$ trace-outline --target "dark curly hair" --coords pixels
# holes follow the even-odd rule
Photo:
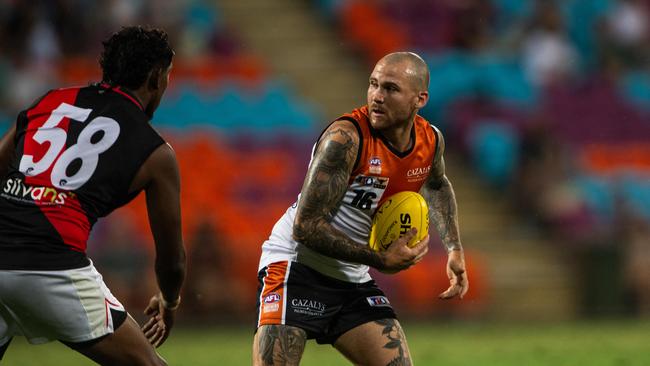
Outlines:
[[[169,44],[166,32],[161,29],[137,26],[124,27],[102,43],[104,48],[99,61],[103,74],[103,82],[113,85],[123,86],[132,89],[136,89],[142,86],[150,72],[157,67],[167,68],[171,63],[174,52]]]

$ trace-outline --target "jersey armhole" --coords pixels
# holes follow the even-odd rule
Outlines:
[[[359,146],[356,157],[355,162],[353,166],[352,173],[358,168],[361,156],[363,149],[363,136],[360,125],[357,120],[351,117],[347,116],[343,116],[333,121],[324,129],[319,136],[315,145],[314,146],[312,154],[312,159],[320,143],[320,140],[325,131],[334,123],[338,121],[348,121],[352,123],[356,129],[359,137]]]
[[[440,137],[441,133],[438,129],[438,128],[434,126],[435,125],[429,123],[429,125],[432,129],[435,135],[435,141],[436,145],[434,151],[434,156],[433,154],[434,162],[438,155],[440,147]]]
[[[121,206],[131,201],[141,193],[143,189],[129,193],[129,189],[133,181],[140,170],[144,164],[155,151],[162,145],[167,142],[152,128],[155,137],[157,137],[156,141],[151,144],[144,152],[141,157],[136,163],[137,167],[132,173],[128,180],[128,183],[126,189],[126,193],[125,202],[121,204]]]

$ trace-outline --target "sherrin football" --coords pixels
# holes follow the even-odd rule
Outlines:
[[[424,238],[428,233],[429,220],[428,213],[428,206],[425,200],[420,194],[410,191],[403,191],[390,196],[377,210],[374,217],[369,240],[369,244],[370,248],[376,251],[382,251],[387,249],[392,242],[407,232],[413,227],[417,228],[417,235],[407,244],[411,247]]]

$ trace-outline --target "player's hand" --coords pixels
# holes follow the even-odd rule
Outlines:
[[[458,296],[461,300],[467,292],[469,287],[463,251],[462,249],[460,250],[453,250],[449,252],[446,271],[450,282],[450,287],[445,291],[439,295],[439,299],[450,299]]]
[[[162,298],[162,294],[158,294],[153,296],[144,312],[145,315],[150,316],[150,318],[142,328],[143,333],[151,344],[156,348],[163,344],[169,335],[174,323],[176,309],[178,308],[178,304],[170,307],[166,307]]]
[[[417,228],[413,228],[396,240],[383,252],[382,251],[384,267],[378,269],[382,272],[387,273],[395,273],[407,269],[412,266],[421,261],[428,251],[429,235],[428,235],[412,247],[407,245],[417,233]]]

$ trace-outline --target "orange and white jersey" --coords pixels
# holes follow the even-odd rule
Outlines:
[[[357,129],[360,137],[360,146],[355,166],[351,174],[347,191],[331,223],[335,228],[349,236],[352,240],[360,245],[367,245],[373,217],[377,208],[390,196],[401,191],[413,191],[418,192],[428,176],[438,145],[438,131],[430,123],[420,116],[416,116],[411,134],[414,142],[409,150],[402,152],[395,150],[378,131],[374,130],[369,121],[367,105],[341,117],[337,120],[353,123]],[[344,281],[362,283],[371,279],[368,273],[368,266],[339,260],[320,254],[295,241],[293,237],[293,226],[298,204],[294,203],[275,225],[269,238],[263,243],[259,269],[275,262],[289,260],[303,263],[324,274]],[[313,146],[315,151],[318,142]]]

